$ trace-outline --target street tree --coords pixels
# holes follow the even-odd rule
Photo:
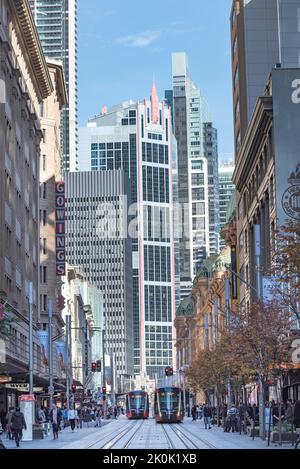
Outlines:
[[[260,405],[260,433],[264,438],[265,432],[264,415],[265,393],[269,377],[278,377],[279,370],[283,370],[289,361],[289,347],[291,328],[291,316],[288,308],[281,303],[273,300],[273,301],[253,303],[247,308],[241,308],[238,312],[232,319],[231,327],[227,339],[230,345],[232,357],[236,357],[239,362],[242,358],[245,368],[249,370],[249,380],[255,376],[259,383],[261,400]]]

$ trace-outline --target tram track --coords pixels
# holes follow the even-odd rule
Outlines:
[[[134,430],[132,434],[130,435],[129,439],[127,439],[124,445],[119,449],[128,449],[131,443],[140,430],[144,424],[144,419],[141,423],[137,421],[134,425],[130,425],[129,431],[128,429],[127,431],[127,427],[120,432],[111,440],[107,442],[107,443],[100,447],[100,449],[111,449],[115,448],[116,450],[115,446],[132,430]]]
[[[123,426],[113,440],[111,438],[116,434],[116,430],[114,430],[105,435],[104,435],[95,442],[94,442],[85,448],[88,449],[93,449],[95,446],[95,449],[110,449],[105,447],[107,445],[116,438],[120,435],[124,436],[128,431],[131,428],[133,428],[137,425],[132,425],[132,422],[128,422],[127,424]],[[100,442],[104,440],[105,438],[106,442],[103,446],[99,447],[97,446]]]
[[[210,449],[214,449],[214,450],[218,449],[215,445],[198,435],[197,435],[189,430],[185,429],[187,428],[184,429],[185,431],[181,428],[176,430],[178,431],[177,432],[180,433],[195,446],[196,449],[199,449],[191,439],[190,436],[192,436],[197,440],[198,440],[204,444]],[[188,436],[185,432],[186,431],[188,432]],[[173,428],[172,428],[175,432],[177,431]]]

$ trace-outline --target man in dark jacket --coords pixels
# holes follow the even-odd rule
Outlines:
[[[206,404],[204,407],[203,412],[204,419],[205,429],[211,429],[211,422],[212,414],[212,410],[210,406]]]
[[[20,445],[20,441],[22,438],[22,433],[23,429],[27,429],[25,420],[24,415],[21,411],[20,413],[20,409],[21,408],[17,407],[15,412],[13,412],[11,419],[11,426],[14,437],[16,442],[16,446],[19,447]]]

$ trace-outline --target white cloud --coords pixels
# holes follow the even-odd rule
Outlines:
[[[118,39],[117,38],[117,43],[127,47],[146,47],[150,45],[152,43],[162,34],[162,31],[149,31],[149,30],[138,34],[130,35],[122,37]]]

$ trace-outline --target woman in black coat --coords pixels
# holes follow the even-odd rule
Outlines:
[[[299,400],[297,401],[296,402],[294,408],[293,423],[297,430],[298,429],[299,429],[297,433],[299,433],[300,435],[300,400]]]

